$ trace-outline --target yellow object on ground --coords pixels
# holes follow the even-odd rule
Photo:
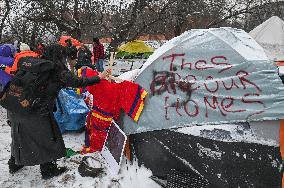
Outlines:
[[[154,52],[154,49],[153,48],[146,45],[143,41],[139,40],[135,40],[133,41],[127,42],[127,43],[122,45],[118,48],[118,52],[126,52],[131,54],[144,53]]]

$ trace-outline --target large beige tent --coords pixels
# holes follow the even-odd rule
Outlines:
[[[266,44],[283,45],[284,45],[284,21],[278,17],[277,16],[273,16],[255,28],[251,31],[249,33],[257,42]]]
[[[283,58],[284,50],[284,21],[278,17],[277,16],[273,16],[258,26],[256,27],[251,31],[248,33],[264,48],[267,55],[271,60],[275,60]]]

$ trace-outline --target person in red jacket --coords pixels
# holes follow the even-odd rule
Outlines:
[[[94,61],[94,65],[96,65],[98,73],[99,72],[103,72],[104,70],[103,64],[104,64],[105,55],[104,48],[103,44],[100,43],[99,38],[95,38],[97,37],[93,38],[93,47]]]

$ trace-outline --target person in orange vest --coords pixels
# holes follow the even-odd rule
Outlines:
[[[39,57],[39,54],[35,52],[30,50],[29,46],[25,45],[20,45],[20,52],[16,53],[14,57],[14,62],[12,66],[11,67],[7,66],[5,69],[5,72],[11,75],[14,75],[16,72],[18,68],[18,64],[19,60],[23,57]]]

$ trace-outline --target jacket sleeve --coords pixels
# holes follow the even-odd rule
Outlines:
[[[94,58],[94,64],[97,63],[99,52],[98,51],[98,47],[97,46],[93,48]]]
[[[92,56],[92,54],[90,50],[87,50],[87,54],[88,58],[91,58]]]
[[[64,87],[73,87],[75,88],[88,86],[93,85],[100,82],[100,78],[99,76],[95,76],[87,78],[80,78],[71,73],[70,71],[66,70],[62,72],[61,72],[60,76],[60,80],[62,83]]]
[[[101,59],[105,59],[104,47],[101,43],[99,46],[99,57],[97,58]]]

